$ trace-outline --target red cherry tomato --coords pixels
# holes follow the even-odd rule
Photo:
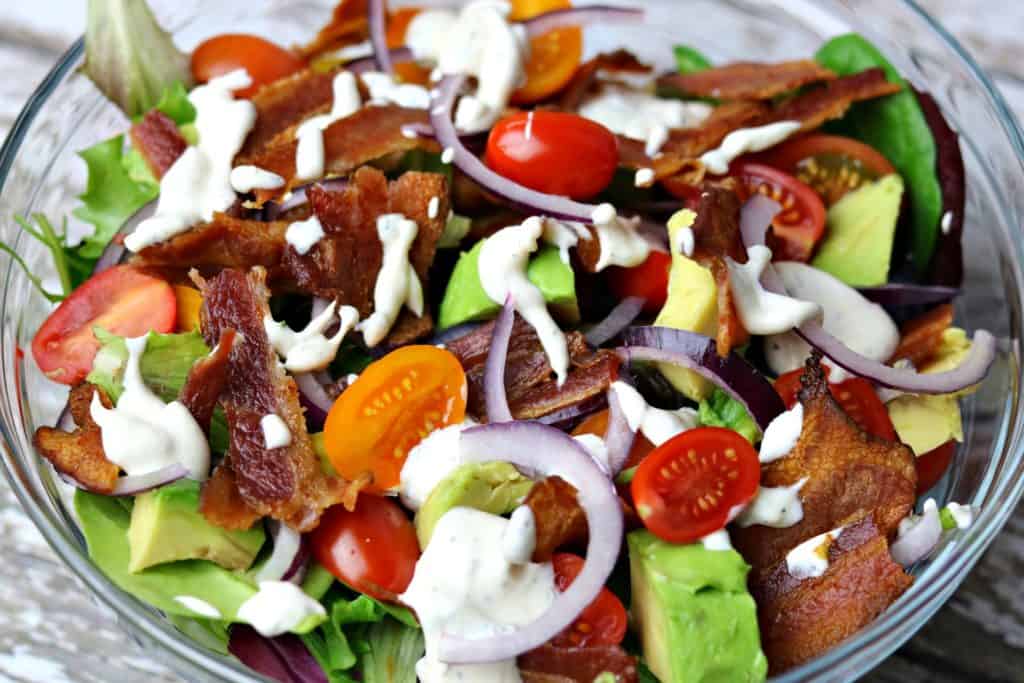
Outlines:
[[[420,551],[415,529],[398,504],[387,498],[373,495],[360,495],[354,511],[350,512],[340,505],[330,508],[323,516],[319,525],[311,534],[312,551],[317,561],[341,581],[354,589],[381,600],[392,600],[406,590],[412,578]]]
[[[661,445],[640,463],[631,486],[636,511],[647,528],[657,536],[671,543],[690,543],[724,527],[732,507],[749,502],[757,492],[760,476],[760,466],[757,453],[749,442],[735,431],[716,427],[703,427],[686,431]]]
[[[918,477],[917,495],[922,495],[934,486],[941,479],[948,469],[956,453],[956,442],[952,440],[926,453],[916,457],[915,463]]]
[[[631,268],[611,267],[608,272],[608,283],[615,296],[621,299],[631,296],[636,296],[645,299],[644,312],[657,314],[665,304],[667,298],[671,255],[653,250],[643,264]]]
[[[611,181],[618,164],[617,140],[613,134],[600,124],[571,113],[544,111],[516,113],[499,121],[490,132],[486,153],[486,162],[490,168],[501,175],[529,188],[546,193],[567,196],[577,199],[587,199],[601,192]]]
[[[71,385],[81,382],[89,372],[100,345],[93,332],[96,326],[119,336],[134,337],[151,332],[169,333],[174,330],[177,318],[177,305],[174,290],[168,283],[133,266],[121,265],[106,270],[88,279],[53,311],[40,328],[32,342],[32,352],[38,366],[51,380]]]
[[[731,175],[738,179],[741,199],[745,200],[757,192],[777,201],[783,208],[773,221],[773,235],[767,244],[772,248],[774,260],[809,261],[825,230],[826,211],[822,200],[814,190],[792,176],[771,167],[752,163],[734,164]]]
[[[890,441],[896,440],[897,435],[886,407],[878,397],[871,383],[865,379],[854,377],[837,384],[829,384],[830,393],[847,415],[865,431]],[[795,405],[800,387],[800,380],[803,370],[798,369],[782,375],[775,380],[774,388],[788,408]]]
[[[577,618],[566,630],[552,639],[551,644],[562,647],[584,647],[602,645],[617,645],[621,643],[626,633],[628,620],[626,611],[621,601],[608,588],[603,588],[597,597]],[[565,591],[572,583],[582,570],[584,563],[583,558],[569,553],[558,553],[552,557],[556,586],[559,591]]]
[[[191,70],[195,81],[202,83],[240,68],[245,68],[252,80],[252,86],[235,92],[236,96],[243,98],[252,97],[261,87],[303,69],[306,63],[295,55],[272,42],[257,36],[246,34],[222,34],[206,40],[196,48],[191,57]]]

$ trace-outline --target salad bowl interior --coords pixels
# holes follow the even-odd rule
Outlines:
[[[1011,513],[1024,488],[1024,423],[1020,410],[1023,248],[1018,232],[1024,210],[1024,146],[1017,123],[987,78],[948,34],[907,0],[635,0],[616,4],[642,6],[647,12],[642,24],[590,26],[585,34],[588,54],[625,45],[643,59],[668,68],[673,43],[690,43],[719,62],[741,59],[768,61],[807,56],[829,37],[852,30],[868,35],[910,82],[932,94],[959,133],[967,172],[967,204],[964,236],[966,281],[956,305],[957,320],[968,330],[987,328],[1000,340],[996,364],[979,390],[964,403],[964,440],[952,469],[930,493],[941,503],[952,499],[981,508],[974,525],[947,538],[931,559],[914,567],[915,585],[873,624],[831,651],[778,680],[849,680],[867,671],[912,635],[953,593]],[[252,681],[257,676],[234,659],[214,653],[173,627],[156,612],[114,587],[89,560],[62,483],[34,451],[31,436],[38,426],[55,423],[66,393],[45,379],[25,351],[50,308],[22,271],[9,261],[2,269],[0,348],[0,428],[3,434],[5,472],[25,509],[56,551],[142,647],[192,681]],[[17,248],[34,272],[46,278],[50,267],[45,248],[19,233],[12,215],[40,212],[52,217],[68,216],[71,234],[84,229],[71,214],[84,187],[85,167],[75,152],[123,131],[127,121],[77,70],[84,56],[80,41],[58,63],[27,104],[0,153],[0,223],[3,239]],[[154,0],[149,3],[183,49],[190,49],[205,37],[226,31],[260,33],[284,44],[304,42],[326,19],[332,4],[329,0],[221,2]]]

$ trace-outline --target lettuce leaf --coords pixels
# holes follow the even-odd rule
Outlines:
[[[701,425],[707,426],[723,427],[734,430],[753,444],[760,438],[760,432],[756,424],[743,406],[721,390],[716,388],[711,396],[699,404],[698,416]]]
[[[50,253],[60,282],[61,293],[49,292],[44,286],[41,279],[32,270],[15,250],[4,242],[0,242],[0,250],[8,254],[23,270],[31,282],[43,295],[48,300],[53,303],[61,301],[90,276],[95,262],[80,256],[75,248],[67,247],[67,223],[65,218],[60,232],[56,231],[45,215],[36,212],[32,217],[36,224],[36,228],[23,216],[15,215],[14,219],[25,232],[45,246]]]
[[[702,71],[711,68],[712,64],[710,60],[702,53],[695,48],[682,44],[678,44],[673,47],[673,51],[676,62],[678,72],[682,74],[687,74]]]

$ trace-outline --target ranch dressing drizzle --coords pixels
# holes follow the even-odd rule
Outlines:
[[[219,610],[213,605],[195,596],[183,595],[173,597],[173,600],[196,614],[205,618],[212,619],[222,620],[223,616]]]
[[[694,127],[704,121],[713,109],[710,105],[700,102],[686,102],[674,99],[663,99],[642,91],[614,85],[607,85],[599,93],[586,99],[579,108],[580,115],[603,125],[614,133],[645,142],[645,153],[653,158],[668,139],[670,130]]]
[[[844,527],[840,527],[814,537],[800,544],[791,550],[785,557],[788,571],[795,579],[816,578],[822,576],[827,570],[829,566],[828,552],[832,542],[842,534]]]
[[[616,381],[611,386],[617,397],[623,413],[630,428],[634,432],[640,431],[654,446],[659,446],[679,434],[697,426],[698,422],[697,412],[689,408],[682,408],[676,411],[669,411],[650,406],[636,389],[622,381]]]
[[[313,215],[308,219],[291,223],[287,229],[285,235],[286,242],[300,255],[306,255],[325,235],[322,224],[317,216]]]
[[[459,424],[446,427],[432,432],[409,452],[401,471],[399,490],[402,502],[408,508],[415,511],[420,509],[434,488],[458,467],[466,462],[462,456],[460,436],[462,431],[470,425]]]
[[[312,117],[301,123],[296,131],[297,142],[295,163],[297,180],[313,180],[323,177],[325,170],[325,151],[323,131],[335,122],[351,115],[362,107],[362,101],[354,75],[348,71],[340,71],[333,80],[333,101],[331,113]]]
[[[598,206],[593,212],[591,217],[601,246],[600,255],[594,270],[600,272],[609,266],[633,267],[642,264],[649,256],[651,248],[649,243],[637,233],[641,218],[624,219],[618,216],[614,206],[606,203]]]
[[[567,266],[570,262],[569,250],[577,246],[581,239],[586,240],[592,239],[591,233],[581,224],[573,222],[565,222],[544,216],[542,238],[544,242],[559,249],[561,259]]]
[[[293,331],[285,323],[277,322],[269,313],[264,319],[264,327],[270,343],[280,356],[285,359],[284,368],[295,374],[325,369],[335,357],[342,340],[355,325],[359,317],[356,308],[349,306],[342,306],[338,312],[339,329],[329,340],[324,334],[334,323],[337,302],[332,302],[300,332]]]
[[[374,347],[386,337],[404,305],[417,316],[422,316],[424,308],[424,296],[422,286],[417,274],[409,261],[409,252],[418,233],[418,225],[401,214],[386,214],[378,217],[377,222],[378,235],[383,247],[383,258],[374,289],[374,312],[357,327],[363,334],[367,346]]]
[[[249,624],[264,637],[274,637],[292,631],[308,620],[326,616],[326,611],[322,604],[305,594],[299,586],[286,581],[260,581],[258,592],[243,603],[237,610],[237,620]]]
[[[214,79],[194,89],[188,96],[196,111],[195,125],[199,139],[198,145],[188,147],[161,179],[159,200],[155,214],[139,224],[136,230],[125,238],[125,246],[133,253],[186,231],[198,222],[212,220],[214,213],[228,209],[235,201],[236,194],[231,182],[232,162],[256,121],[256,109],[249,100],[234,100],[233,90],[250,86],[251,80],[245,70],[239,69]]]
[[[244,165],[233,168],[230,174],[230,182],[233,189],[237,192],[243,194],[248,193],[256,189],[267,190],[277,189],[285,185],[285,180],[278,174],[250,165]]]
[[[193,479],[204,481],[208,476],[210,464],[210,448],[205,434],[185,405],[178,400],[166,404],[152,392],[142,379],[140,361],[147,344],[147,336],[125,339],[129,355],[123,378],[124,390],[115,408],[109,409],[103,406],[98,394],[94,394],[90,408],[91,417],[101,429],[101,440],[106,457],[131,476],[147,474],[176,463],[184,465]]]
[[[767,291],[760,282],[761,275],[771,261],[772,251],[765,246],[754,246],[747,249],[748,259],[747,264],[740,264],[726,256],[726,261],[730,276],[730,286],[739,316],[745,328],[752,334],[763,335],[779,334],[793,329],[821,314],[821,307],[816,304]]]
[[[759,453],[759,459],[761,463],[770,463],[788,455],[795,446],[802,431],[804,411],[801,403],[797,402],[793,407],[774,418],[765,430],[761,443]]]
[[[392,75],[382,72],[371,71],[361,74],[361,79],[369,91],[370,99],[370,104],[394,104],[402,107],[416,109],[428,109],[430,105],[430,95],[427,89],[417,84],[396,82]]]
[[[479,274],[482,287],[489,298],[500,305],[509,297],[514,308],[535,330],[557,377],[559,386],[563,384],[567,376],[569,365],[569,354],[565,336],[549,313],[542,292],[527,278],[526,271],[530,254],[536,251],[543,232],[543,220],[538,217],[531,217],[518,226],[507,227],[497,232],[485,241],[479,255]]]
[[[743,154],[765,150],[783,141],[801,128],[802,124],[798,121],[783,121],[762,126],[739,129],[728,134],[724,139],[719,147],[703,154],[699,159],[711,173],[721,175],[727,173],[731,162]]]
[[[787,528],[800,522],[803,518],[803,508],[797,493],[809,479],[805,477],[791,486],[773,487],[761,487],[753,500],[736,518],[736,523],[741,527],[760,525],[776,528]]]

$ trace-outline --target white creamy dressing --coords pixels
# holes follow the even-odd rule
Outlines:
[[[195,596],[183,595],[173,597],[174,601],[196,614],[202,617],[210,619],[222,620],[223,616],[217,607]]]
[[[564,222],[548,217],[542,217],[543,229],[542,238],[544,242],[559,249],[561,259],[567,266],[570,262],[569,250],[577,246],[581,239],[586,240],[592,239],[592,235],[582,224],[574,222]]]
[[[710,173],[721,175],[727,173],[731,162],[744,153],[762,151],[778,144],[799,130],[802,125],[799,121],[783,121],[762,126],[738,129],[728,134],[718,148],[704,153],[699,159]]]
[[[421,282],[409,260],[409,252],[418,233],[417,223],[400,214],[385,214],[377,217],[377,232],[383,248],[383,257],[374,288],[374,312],[358,325],[358,329],[363,333],[366,344],[372,348],[384,340],[404,306],[418,317],[424,314],[424,295]]]
[[[313,215],[308,219],[291,223],[286,230],[285,237],[287,243],[294,248],[299,255],[306,255],[325,235],[322,224],[317,216]]]
[[[967,529],[973,522],[975,513],[974,508],[970,505],[962,505],[952,501],[947,503],[946,507],[956,524],[958,529]]]
[[[359,316],[357,310],[350,306],[342,306],[338,311],[339,329],[330,339],[323,334],[334,324],[337,302],[333,301],[319,314],[300,332],[293,331],[285,323],[275,321],[269,313],[264,319],[264,328],[271,344],[284,361],[284,368],[293,373],[311,372],[324,369],[334,360],[343,339],[356,324]]]
[[[634,186],[641,188],[646,188],[652,186],[656,177],[655,171],[650,168],[641,168],[636,171],[634,179]]]
[[[691,226],[683,226],[676,231],[674,247],[674,253],[680,253],[691,259],[695,248],[695,235]]]
[[[392,75],[375,71],[371,71],[361,74],[361,79],[368,89],[370,96],[370,104],[379,104],[383,105],[392,104],[402,107],[414,109],[428,109],[430,105],[430,95],[427,89],[418,84],[397,82]]]
[[[275,414],[267,414],[262,417],[260,422],[266,448],[269,449],[281,448],[290,445],[292,441],[292,435],[287,425],[279,415]]]
[[[125,246],[133,253],[186,231],[198,222],[212,220],[214,213],[228,209],[235,201],[236,194],[231,182],[232,162],[256,121],[256,109],[250,100],[234,100],[233,91],[251,85],[251,79],[245,70],[240,69],[216,78],[194,89],[188,96],[196,111],[195,125],[199,140],[198,145],[188,147],[167,171],[160,182],[160,194],[155,214],[140,223],[134,232],[125,238]]]
[[[442,633],[469,638],[483,638],[510,632],[534,621],[550,607],[556,595],[553,569],[550,563],[512,563],[505,555],[506,539],[511,522],[501,517],[465,507],[456,507],[446,513],[437,523],[430,541],[417,563],[412,581],[400,598],[415,611],[423,627],[426,643],[426,654],[416,665],[417,676],[424,683],[492,683],[496,681],[521,681],[514,659],[479,664],[449,665],[438,661],[438,648]]]
[[[332,84],[333,92],[333,103],[330,113],[314,116],[301,123],[296,131],[297,142],[295,163],[297,180],[313,180],[323,177],[325,170],[325,148],[323,131],[335,122],[351,115],[362,107],[362,100],[354,74],[346,70],[342,70],[335,77]]]
[[[326,616],[326,611],[322,604],[308,596],[299,586],[286,581],[260,581],[258,592],[242,604],[237,611],[236,617],[240,621],[248,624],[265,637],[274,637],[292,631],[309,619]]]
[[[404,505],[415,512],[420,509],[433,489],[458,467],[466,462],[462,456],[460,435],[467,425],[453,425],[430,433],[409,452],[400,474],[399,494]]]
[[[536,521],[531,508],[525,505],[520,505],[512,513],[502,538],[502,551],[505,558],[511,565],[524,565],[530,563],[536,544]]]
[[[785,560],[789,574],[799,580],[820,577],[826,572],[829,566],[828,552],[832,542],[842,534],[844,527],[837,528],[816,536],[798,545],[786,554]]]
[[[428,205],[427,213],[428,217],[432,220],[437,218],[439,214],[440,206],[440,197],[434,196],[429,200]]]
[[[285,186],[285,181],[280,175],[252,165],[242,165],[232,169],[229,177],[231,185],[235,192],[244,194],[257,190],[273,190]]]
[[[690,128],[700,125],[711,113],[712,107],[705,103],[659,98],[644,91],[616,85],[607,85],[600,92],[586,99],[581,105],[578,112],[581,116],[600,123],[613,132],[627,137],[645,142],[645,151],[650,158],[656,155],[667,140],[672,129]]]
[[[507,227],[494,234],[484,242],[479,255],[479,275],[482,288],[491,300],[502,306],[509,297],[514,308],[535,330],[558,380],[559,387],[563,384],[567,376],[569,365],[569,356],[566,337],[548,311],[542,292],[528,278],[526,272],[530,255],[536,251],[544,229],[544,221],[538,217],[530,217],[518,226]]]
[[[440,159],[443,164],[450,165],[454,160],[455,154],[455,150],[450,147],[445,147],[442,152]]]
[[[947,235],[950,233],[952,226],[954,215],[952,211],[946,211],[942,216],[940,225],[942,234]]]
[[[642,219],[638,216],[631,219],[620,218],[612,204],[600,204],[593,212],[591,217],[601,248],[599,258],[595,268],[599,273],[609,266],[633,267],[642,264],[650,254],[651,245],[636,231]]]
[[[614,391],[628,425],[633,432],[641,432],[654,446],[659,446],[682,432],[695,428],[699,423],[697,412],[689,408],[681,408],[675,411],[664,410],[648,405],[643,396],[633,387],[621,381],[615,381],[610,388]]]
[[[147,336],[125,339],[129,355],[124,372],[123,384],[124,390],[115,408],[109,409],[103,406],[98,393],[94,393],[90,409],[91,417],[101,429],[101,440],[106,457],[130,476],[147,474],[177,463],[184,465],[193,479],[203,482],[208,477],[210,465],[210,447],[205,434],[184,404],[179,401],[165,403],[148,388],[141,375],[140,360],[147,344]]]
[[[740,264],[726,256],[726,261],[730,277],[730,287],[738,314],[744,326],[750,333],[758,335],[772,335],[789,331],[816,317],[821,314],[821,308],[818,304],[767,291],[760,282],[761,275],[771,262],[772,252],[767,247],[758,245],[747,248],[748,263]]]
[[[461,98],[455,114],[455,125],[464,132],[489,129],[504,112],[512,93],[524,81],[524,65],[530,45],[521,26],[513,26],[508,21],[509,3],[490,0],[477,0],[466,5],[457,13],[444,9],[425,10],[416,15],[410,23],[406,33],[406,43],[417,59],[437,63],[437,73],[448,75],[465,74],[477,78],[477,92]]]
[[[772,462],[788,455],[794,448],[802,431],[804,412],[803,405],[798,401],[792,408],[775,417],[769,424],[764,432],[759,451],[759,461],[764,464]]]
[[[792,485],[779,487],[760,487],[753,501],[737,515],[736,522],[741,527],[760,525],[776,528],[787,528],[800,522],[803,518],[803,509],[798,493],[809,478],[805,477]]]
[[[726,528],[721,529],[701,538],[700,541],[706,550],[713,551],[726,551],[733,550],[730,537]]]

